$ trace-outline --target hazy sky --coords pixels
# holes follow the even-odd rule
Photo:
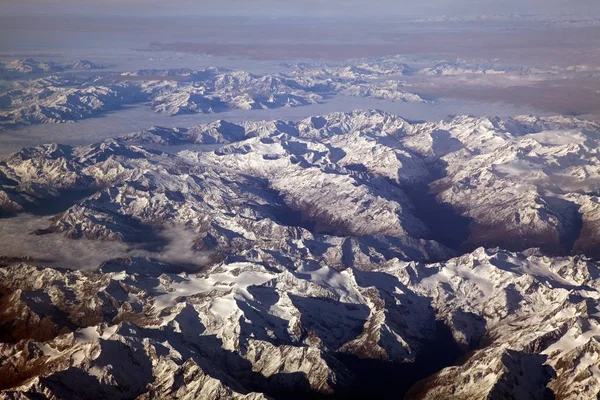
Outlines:
[[[0,4],[0,11],[14,13],[43,13],[47,12],[68,13],[163,15],[200,15],[215,14],[248,15],[297,16],[315,15],[319,16],[330,15],[400,15],[412,16],[417,15],[515,13],[532,13],[536,14],[555,13],[572,13],[577,14],[600,13],[600,0],[594,0],[169,0],[36,0],[2,0]]]

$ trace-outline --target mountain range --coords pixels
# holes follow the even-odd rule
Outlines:
[[[300,121],[216,122],[187,128],[156,127],[92,145],[75,147],[57,144],[27,148],[0,160],[0,216],[6,220],[25,213],[44,215],[33,235],[83,241],[119,242],[132,250],[85,271],[16,253],[1,259],[0,278],[0,397],[9,399],[44,398],[322,398],[495,399],[594,399],[600,392],[600,312],[598,305],[600,282],[597,248],[600,227],[598,191],[598,123],[567,117],[481,118],[461,115],[437,122],[413,122],[375,109],[309,117]],[[140,256],[142,248],[158,254],[177,241],[179,257]],[[167,236],[168,228],[181,230],[179,237]]]

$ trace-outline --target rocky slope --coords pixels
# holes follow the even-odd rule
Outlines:
[[[413,123],[380,111],[361,110],[313,117],[301,121],[217,122],[190,128],[154,128],[90,146],[47,145],[26,149],[0,160],[0,208],[4,217],[29,212],[48,216],[35,235],[61,235],[73,240],[115,241],[159,254],[174,243],[164,243],[168,229],[182,229],[189,240],[178,239],[177,254],[161,257],[124,254],[86,272],[50,267],[41,259],[0,258],[0,398],[297,398],[314,397],[447,399],[534,398],[585,399],[599,396],[600,272],[596,257],[598,230],[598,124],[566,117],[475,118],[462,116],[434,123]],[[167,151],[170,145],[189,147],[181,152]]]
[[[0,63],[0,79],[12,79],[21,78],[33,75],[42,75],[50,73],[55,73],[64,71],[85,70],[96,70],[103,69],[106,67],[94,63],[88,60],[78,60],[69,64],[59,64],[51,61],[47,62],[40,62],[30,58],[25,59],[19,59]]]
[[[458,224],[468,225],[469,235],[461,241],[463,249],[499,246],[516,251],[538,246],[549,252],[567,254],[573,250],[595,256],[594,239],[597,235],[596,200],[598,185],[598,127],[597,123],[561,117],[544,118],[522,117],[504,119],[492,118],[457,117],[436,123],[412,124],[396,116],[375,111],[358,111],[353,113],[336,113],[295,122],[271,121],[234,124],[222,121],[189,129],[154,129],[130,135],[124,140],[141,143],[181,144],[186,143],[233,143],[213,153],[202,153],[203,159],[237,171],[245,170],[267,178],[278,172],[268,166],[274,165],[285,174],[285,185],[299,185],[291,171],[303,163],[289,162],[286,158],[297,149],[303,152],[313,149],[324,154],[317,162],[322,165],[337,164],[331,167],[349,169],[356,175],[365,174],[396,183],[410,199],[401,201],[418,207],[422,204],[448,208],[461,219],[452,219]],[[311,189],[306,187],[301,196],[307,196]],[[420,219],[435,219],[421,213]],[[315,186],[322,196],[323,187]],[[286,192],[282,185],[278,190]]]
[[[11,81],[0,88],[0,129],[8,129],[30,124],[68,122],[90,117],[134,103],[146,103],[156,112],[174,115],[197,113],[215,113],[236,109],[246,110],[302,106],[320,103],[329,97],[340,95],[373,98],[404,102],[432,102],[410,91],[407,83],[393,78],[411,70],[406,65],[384,60],[376,62],[361,63],[346,70],[342,67],[318,69],[298,67],[288,74],[275,74],[257,75],[242,71],[234,71],[213,67],[201,70],[179,69],[158,70],[151,69],[87,77],[75,76],[77,71],[95,69],[99,67],[88,61],[80,61],[68,66],[51,63],[38,63],[30,59],[14,61],[0,66],[0,73],[15,73],[15,77],[23,80]],[[36,78],[25,80],[28,76]]]
[[[559,398],[594,398],[600,391],[597,369],[598,349],[598,265],[584,257],[551,259],[532,253],[478,250],[460,258],[429,265],[394,260],[375,268],[347,268],[339,272],[324,265],[269,268],[257,263],[224,261],[198,274],[178,273],[169,266],[142,259],[117,259],[105,264],[95,273],[72,272],[17,264],[0,269],[4,307],[0,319],[3,335],[0,364],[4,376],[2,397],[11,398],[40,394],[48,398],[82,397],[145,398],[253,398],[316,394],[401,396],[410,384],[452,361],[456,356],[475,347],[463,364],[446,368],[410,389],[408,398],[544,398],[553,393]],[[374,377],[361,375],[360,363],[368,364]]]
[[[95,116],[108,111],[116,110],[127,104],[136,103],[145,99],[145,95],[138,89],[123,84],[111,85],[88,85],[84,83],[80,85],[78,80],[67,80],[57,77],[49,77],[28,82],[24,84],[18,83],[6,92],[0,95],[7,99],[7,111],[0,111],[0,129],[15,128],[24,125],[47,123],[58,123],[71,122]],[[78,86],[71,86],[74,82]]]

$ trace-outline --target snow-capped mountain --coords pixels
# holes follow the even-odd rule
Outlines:
[[[338,65],[334,64],[318,64],[302,63],[291,66],[293,67],[291,75],[300,77],[305,76],[317,77],[325,79],[330,78],[353,80],[361,80],[372,79],[395,75],[399,76],[412,74],[416,71],[397,57],[385,57],[380,59],[370,60],[358,60],[350,65],[346,62]]]
[[[411,389],[408,398],[546,398],[547,393],[561,393],[563,398],[594,398],[600,390],[596,369],[598,356],[598,277],[598,264],[584,258],[549,258],[531,253],[480,250],[440,264],[424,265],[393,260],[375,269],[348,268],[340,272],[325,266],[272,269],[257,263],[224,261],[198,274],[178,273],[169,267],[146,259],[118,259],[104,265],[95,273],[72,272],[17,264],[0,269],[0,282],[5,301],[0,318],[3,327],[2,362],[4,397],[44,395],[49,398],[78,397],[242,398],[283,397],[294,394],[390,394],[389,389],[400,396],[410,383],[448,364],[447,355],[435,353],[433,346],[456,355],[476,347],[463,365],[446,368]],[[366,377],[357,365],[368,362],[373,369]],[[398,374],[387,382],[383,374]]]
[[[51,61],[45,62],[40,62],[28,57],[27,59],[21,59],[0,63],[0,78],[5,79],[13,79],[26,77],[30,75],[41,75],[49,73],[55,73],[70,70],[97,70],[104,69],[105,67],[87,60],[78,60],[69,64],[59,64]]]
[[[443,76],[474,75],[495,75],[504,74],[515,70],[511,68],[500,68],[492,66],[474,64],[466,62],[452,62],[442,61],[431,67],[424,68],[418,72],[421,74],[432,76]]]
[[[95,69],[95,65],[86,61],[80,61],[68,67],[50,63],[36,63],[32,60],[8,63],[6,68],[49,73],[42,77],[27,80],[11,81],[6,89],[0,89],[0,129],[8,129],[30,124],[70,122],[90,117],[134,103],[146,103],[156,112],[174,115],[197,113],[216,113],[236,109],[246,110],[296,107],[321,103],[327,98],[338,95],[382,99],[390,101],[423,103],[432,101],[410,92],[410,88],[405,82],[391,79],[393,75],[400,75],[408,70],[407,66],[386,61],[359,64],[351,69],[356,72],[351,74],[342,73],[337,69],[318,70],[298,68],[289,74],[275,74],[257,75],[242,71],[234,71],[213,67],[201,70],[179,69],[156,70],[150,69],[83,78],[69,75],[51,75],[60,71],[76,69]],[[386,77],[385,81],[379,81],[378,77]]]
[[[101,85],[72,87],[69,80],[51,77],[28,82],[26,86],[17,85],[3,95],[8,99],[8,110],[0,112],[0,130],[18,127],[22,125],[45,123],[58,123],[71,122],[92,117],[105,112],[118,109],[124,105],[140,102],[146,98],[140,90],[126,85]]]
[[[150,104],[155,111],[175,115],[185,113],[211,113],[233,109],[249,109],[292,107],[318,103],[322,100],[321,96],[303,89],[294,82],[281,77],[273,76],[258,76],[240,71],[217,74],[208,79],[200,81],[195,80],[191,82],[163,81],[150,81],[142,85],[144,91],[150,94],[151,100]]]
[[[219,165],[264,175],[270,162],[284,169],[287,179],[290,171],[285,157],[288,150],[280,148],[279,137],[296,142],[309,139],[308,150],[315,140],[326,145],[325,154],[341,150],[335,164],[407,185],[425,185],[438,202],[449,206],[465,219],[471,233],[462,244],[468,248],[483,246],[500,246],[515,250],[539,246],[561,253],[587,248],[586,252],[591,255],[596,229],[597,163],[598,124],[564,117],[548,118],[521,117],[510,119],[458,117],[437,123],[411,124],[401,118],[380,112],[361,111],[347,114],[341,113],[307,119],[299,122],[271,121],[260,123],[233,124],[224,122],[188,129],[148,131],[128,136],[126,140],[159,143],[236,143],[222,148],[215,154],[202,154],[203,159],[214,159]],[[269,137],[269,143],[265,143],[264,137]]]
[[[0,396],[7,398],[249,398],[300,398],[321,396],[433,399],[548,398],[585,399],[599,396],[600,272],[597,260],[598,216],[598,123],[568,117],[477,118],[462,115],[434,123],[412,123],[392,114],[367,109],[311,117],[300,121],[217,122],[188,128],[153,128],[89,146],[74,147],[55,144],[24,149],[0,160],[0,210],[5,218],[24,212],[46,215],[34,235],[120,243],[132,250],[122,257],[109,259],[92,271],[76,271],[17,253],[0,260]],[[191,240],[179,241],[178,253],[162,258],[151,256],[168,247],[167,229],[182,229]],[[281,82],[237,74],[217,81],[225,88],[235,79],[277,87]],[[178,152],[168,151],[171,145],[188,147]]]

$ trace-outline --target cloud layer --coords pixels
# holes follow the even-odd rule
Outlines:
[[[19,216],[0,220],[0,235],[1,241],[0,256],[13,257],[31,257],[37,260],[42,264],[71,269],[92,270],[98,267],[102,263],[114,258],[133,256],[154,258],[158,260],[188,269],[200,268],[206,264],[210,255],[205,252],[197,252],[192,249],[196,235],[188,230],[176,227],[170,227],[161,232],[167,244],[161,248],[154,250],[148,250],[122,243],[105,241],[77,240],[69,239],[60,234],[50,234],[39,236],[31,233],[37,229],[44,228],[49,225],[48,217],[42,217],[23,214]]]

